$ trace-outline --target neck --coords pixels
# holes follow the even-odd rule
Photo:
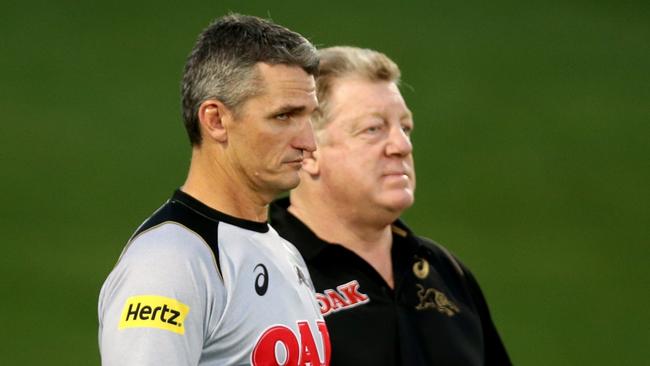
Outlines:
[[[243,219],[260,222],[267,221],[268,205],[273,197],[266,197],[260,193],[249,189],[233,171],[229,169],[217,159],[211,156],[200,148],[194,148],[192,152],[192,158],[187,178],[181,190],[189,194],[208,206],[226,214]]]
[[[353,208],[339,207],[336,201],[328,200],[323,194],[312,194],[306,195],[301,186],[297,191],[291,193],[291,204],[288,210],[312,230],[317,236],[325,241],[342,245],[359,256],[371,265],[381,276],[392,289],[394,285],[391,253],[392,243],[392,235],[391,224],[396,219],[381,221],[374,221]]]

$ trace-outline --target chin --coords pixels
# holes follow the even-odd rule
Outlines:
[[[297,187],[298,186],[300,182],[300,178],[298,174],[294,174],[296,175],[283,177],[280,181],[277,182],[277,188],[282,191],[287,191]]]
[[[404,192],[404,193],[397,195],[392,195],[386,198],[385,203],[385,207],[392,211],[401,212],[409,208],[413,205],[414,201],[414,197],[412,193],[408,193]]]

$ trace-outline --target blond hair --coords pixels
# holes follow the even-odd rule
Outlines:
[[[320,130],[326,126],[329,121],[328,104],[332,88],[337,79],[348,77],[358,77],[370,81],[387,81],[399,84],[401,74],[398,65],[384,54],[375,50],[346,46],[338,46],[321,49],[317,52],[320,59],[317,80],[317,95],[319,102],[319,109],[315,114],[312,121],[315,130]]]

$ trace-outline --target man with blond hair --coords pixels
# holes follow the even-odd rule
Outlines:
[[[305,258],[317,291],[316,295],[330,332],[332,345],[332,364],[339,366],[354,365],[509,365],[510,361],[490,316],[484,296],[470,271],[444,248],[428,239],[415,235],[398,217],[414,203],[415,179],[411,135],[414,126],[413,117],[398,88],[400,73],[398,66],[385,55],[372,50],[349,47],[334,47],[321,50],[317,91],[320,107],[313,121],[318,148],[304,158],[300,185],[286,198],[271,204],[271,223],[283,237],[295,244]]]

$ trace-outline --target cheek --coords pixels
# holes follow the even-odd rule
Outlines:
[[[327,168],[329,171],[330,179],[338,184],[352,190],[367,190],[376,184],[376,176],[373,172],[371,162],[367,162],[348,156],[340,156],[337,160],[331,160]]]
[[[320,166],[322,171],[341,180],[355,181],[358,182],[365,180],[372,179],[376,176],[375,172],[379,163],[380,155],[377,155],[371,146],[353,146],[341,144],[333,147],[326,147],[321,149],[321,159]]]
[[[322,153],[319,165],[322,177],[328,184],[353,179],[352,175],[355,166],[351,159],[346,158],[345,154],[337,153]]]
[[[256,151],[256,156],[262,160],[267,160],[272,159],[278,155],[280,155],[286,145],[281,139],[274,135],[270,134],[266,134],[264,135],[260,134],[255,140],[251,147]]]

